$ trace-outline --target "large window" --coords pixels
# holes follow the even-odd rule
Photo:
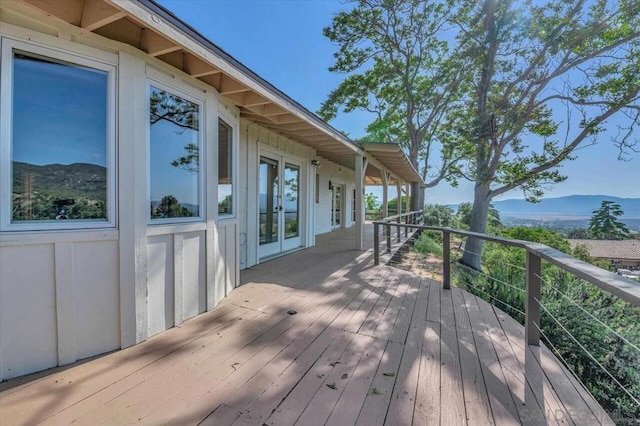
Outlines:
[[[218,123],[218,210],[219,216],[229,215],[233,215],[233,135],[233,128],[219,118]]]
[[[114,67],[65,54],[51,52],[39,47],[5,41],[3,47],[2,84],[3,92],[2,109],[3,113],[2,168],[2,229],[51,229],[114,226],[113,150],[113,124],[112,120]]]
[[[155,83],[150,86],[149,95],[149,122],[150,218],[155,221],[171,222],[198,219],[202,218],[201,205],[200,174],[201,138],[202,134],[201,121],[202,102],[192,99],[187,99],[186,95],[176,93]]]

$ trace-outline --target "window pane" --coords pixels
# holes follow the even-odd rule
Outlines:
[[[108,72],[59,62],[14,52],[13,57],[12,172],[12,221],[107,219]]]
[[[278,241],[278,219],[279,203],[278,162],[265,157],[260,157],[259,176],[259,244],[262,245]]]
[[[286,163],[285,165],[284,186],[284,194],[285,198],[284,202],[285,222],[285,239],[291,238],[299,236],[298,223],[299,225],[299,168],[298,166]]]
[[[219,215],[228,215],[232,214],[233,203],[232,202],[233,198],[232,165],[233,153],[232,132],[232,128],[219,118],[218,127],[219,131],[218,136],[218,154],[219,161],[218,176],[219,180],[218,193],[218,211]]]
[[[193,217],[200,215],[199,198],[199,105],[160,89],[151,86],[150,106],[150,207],[152,219]]]

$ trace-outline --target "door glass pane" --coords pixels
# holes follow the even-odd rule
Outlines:
[[[179,96],[151,86],[150,95],[150,113],[149,117],[150,135],[150,214],[152,219],[195,217],[200,216],[199,187],[200,158],[199,153],[199,105],[185,99]]]
[[[300,234],[298,229],[299,219],[299,167],[291,164],[286,164],[284,173],[284,189],[285,235],[285,239],[296,237]]]
[[[11,158],[12,162],[12,221],[96,220],[102,221],[107,219],[108,73],[104,71],[68,64],[15,52],[13,56],[13,102]]]
[[[341,213],[340,209],[341,203],[341,186],[334,186],[335,195],[334,198],[334,225],[338,227],[341,223]]]
[[[276,242],[278,241],[278,211],[279,205],[278,201],[279,195],[278,170],[278,161],[264,157],[260,157],[259,176],[259,235],[260,245]]]

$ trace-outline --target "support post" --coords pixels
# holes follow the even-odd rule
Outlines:
[[[527,251],[526,272],[527,272],[526,287],[525,329],[525,340],[528,345],[539,346],[540,334],[540,307],[539,303],[541,295],[541,281],[540,277],[541,271],[541,258],[532,252]]]
[[[388,211],[388,191],[389,173],[384,170],[383,169],[382,174],[383,192],[382,213],[382,218],[380,219],[385,219],[389,216]]]
[[[366,159],[360,155],[356,155],[356,168],[355,172],[356,178],[356,184],[355,193],[356,197],[355,201],[356,209],[355,238],[355,250],[364,250],[364,233],[365,209],[364,191],[365,193],[364,181],[366,166]]]
[[[444,230],[442,234],[443,242],[443,289],[449,289],[450,287],[451,266],[450,249],[450,233]]]
[[[399,226],[397,226],[397,243],[400,243],[401,241],[401,227]],[[396,220],[396,221],[399,225],[401,222],[401,218],[399,215]]]
[[[389,221],[387,221],[386,223],[385,221],[386,241],[387,245],[386,249],[387,253],[390,253],[391,251],[391,226]]]
[[[380,245],[379,236],[379,224],[374,222],[374,264],[379,265],[380,250],[379,243]]]

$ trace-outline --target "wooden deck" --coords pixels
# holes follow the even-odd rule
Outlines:
[[[285,256],[241,273],[242,285],[215,309],[136,346],[71,366],[13,380],[0,385],[0,424],[141,424],[282,425],[315,425],[440,424],[447,425],[530,424],[612,424],[588,393],[570,377],[546,348],[524,347],[522,327],[503,313],[461,289],[442,290],[440,284],[387,266],[373,267],[371,253],[352,250],[351,232],[345,230],[319,237],[317,247]]]

